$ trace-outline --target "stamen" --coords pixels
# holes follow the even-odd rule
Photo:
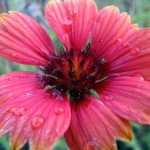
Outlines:
[[[70,51],[64,51],[64,49],[61,50],[57,55],[55,54],[52,56],[50,61],[47,65],[43,67],[42,71],[46,74],[47,78],[44,78],[45,82],[45,89],[49,90],[54,88],[57,91],[62,92],[66,92],[68,91],[71,98],[78,99],[82,99],[83,95],[92,93],[91,92],[90,88],[94,90],[95,83],[96,84],[103,81],[107,79],[105,72],[105,68],[106,60],[102,57],[95,58],[92,53],[90,49],[90,44],[88,44],[87,47],[78,53],[74,53],[74,49],[70,49]],[[54,80],[52,83],[52,79]]]

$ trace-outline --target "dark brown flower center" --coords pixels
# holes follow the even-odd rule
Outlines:
[[[68,92],[72,98],[79,99],[81,99],[84,94],[90,94],[90,89],[94,89],[95,84],[96,84],[106,78],[105,69],[106,60],[100,57],[96,58],[94,57],[90,48],[90,43],[85,49],[77,53],[72,49],[68,52],[66,52],[63,48],[58,54],[54,54],[51,58],[51,59],[47,65],[43,67],[42,71],[44,72],[45,76],[43,76],[44,85],[46,89],[53,88],[60,92]]]

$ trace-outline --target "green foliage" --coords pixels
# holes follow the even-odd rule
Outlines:
[[[54,150],[69,150],[69,149],[68,147],[65,143],[64,137],[63,137],[60,139],[54,144],[53,149]]]
[[[0,140],[0,150],[10,150],[10,148],[8,142],[8,135],[5,135],[1,137]]]

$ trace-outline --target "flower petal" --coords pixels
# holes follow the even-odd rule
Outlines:
[[[36,74],[37,73],[19,71],[17,72],[9,73],[0,76],[0,135],[3,135],[9,131],[12,130],[12,125],[16,120],[16,118],[12,115],[9,112],[9,107],[5,106],[4,106],[7,102],[12,103],[14,102],[9,100],[12,99],[13,96],[14,100],[18,95],[21,95],[25,93],[28,95],[32,90],[35,90],[40,89],[40,86],[38,82],[40,75]],[[23,106],[22,108],[20,105],[20,112],[18,108],[18,115],[24,112]],[[17,110],[17,108],[15,108],[11,110]],[[23,140],[20,144],[24,144]]]
[[[137,26],[136,28],[135,25],[131,25],[131,21],[129,16],[125,13],[120,14],[120,13],[117,7],[113,6],[107,6],[109,7],[104,7],[99,13],[96,18],[93,27],[91,41],[91,47],[94,52],[94,55],[97,56],[103,56],[107,58],[108,60],[109,56],[112,56],[112,50],[114,53],[114,51],[116,52],[115,54],[117,55],[116,49],[118,49],[115,47],[121,44],[119,43],[122,43],[126,37],[136,30],[137,30]]]
[[[48,5],[47,4],[45,15],[46,13],[46,17],[49,23],[53,28],[61,41],[68,49],[72,48],[75,50],[81,50],[88,39],[91,28],[93,24],[94,17],[96,16],[98,10],[93,0],[72,0],[65,0],[64,2],[60,0],[51,0]],[[85,16],[86,13],[86,18]]]
[[[47,91],[41,88],[39,81],[40,75],[32,73],[26,72],[18,72],[16,73],[12,73],[4,75],[0,77],[0,81],[6,83],[6,85],[0,93],[4,95],[0,97],[0,131],[1,135],[6,134],[4,133],[10,132],[9,138],[10,144],[12,149],[18,150],[29,140],[31,150],[42,150],[40,149],[48,150],[52,145],[67,129],[70,123],[70,108],[68,100],[66,96],[60,94],[55,91]],[[5,84],[2,84],[3,87]],[[12,87],[14,88],[12,91]]]
[[[113,54],[114,58],[111,58],[111,64],[109,69],[109,73],[114,74],[114,73],[117,74],[128,76],[136,76],[140,75],[147,80],[150,80],[150,41],[150,29],[146,28],[145,29],[141,29],[132,34],[126,41],[127,43],[126,47],[118,47],[118,52]]]
[[[31,150],[49,150],[49,149],[56,140],[61,137],[68,128],[69,126],[71,117],[70,108],[69,102],[66,96],[63,95],[53,96],[53,92],[52,95],[48,96],[47,99],[45,97],[45,104],[42,109],[41,107],[41,112],[39,113],[40,108],[36,110],[38,114],[44,117],[45,117],[45,121],[44,125],[40,128],[34,130],[31,135],[30,146],[31,144]],[[33,121],[32,124],[33,128],[34,127],[33,125]],[[44,99],[45,95],[43,98]],[[39,142],[40,140],[40,144]]]
[[[48,36],[44,29],[34,20],[28,16],[19,12],[14,11],[10,11],[12,12],[1,14],[0,19],[0,27],[1,25],[0,32],[0,56],[3,56],[10,60],[20,63],[34,65],[43,65],[48,59],[49,61],[49,55],[53,54],[54,48],[50,38]]]
[[[11,97],[15,97],[17,95],[34,90],[41,88],[41,87],[38,80],[41,78],[41,75],[32,72],[20,71],[15,71],[17,72],[13,72],[5,74],[0,76],[0,105],[6,101]]]
[[[100,149],[111,150],[115,150],[116,146],[114,142],[114,136],[127,140],[130,140],[132,137],[132,133],[131,128],[129,122],[119,117],[113,113],[113,112],[97,99],[93,97],[87,96],[79,102],[73,102],[72,105],[72,117],[70,126],[65,135],[65,136],[67,143],[71,150],[86,150],[90,149],[93,150],[97,148]]]
[[[103,83],[99,84],[99,85],[96,90],[100,96],[104,104],[108,107],[115,113],[121,117],[125,118],[125,119],[137,122],[143,124],[150,124],[150,102],[150,94],[149,92],[150,88],[150,84],[148,81],[144,81],[144,80],[138,77],[127,77],[123,76],[125,77],[117,77],[106,81],[102,84]]]

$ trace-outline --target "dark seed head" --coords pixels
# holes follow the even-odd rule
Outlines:
[[[96,83],[97,85],[97,81],[102,81],[104,80],[100,80],[106,76],[103,75],[106,75],[105,71],[105,67],[106,61],[105,59],[101,57],[95,58],[92,53],[90,49],[90,44],[88,44],[86,48],[83,50],[77,53],[78,52],[75,53],[73,49],[70,49],[70,51],[63,51],[65,50],[60,51],[57,55],[55,53],[47,64],[48,65],[43,66],[44,69],[42,69],[45,75],[42,82],[40,83],[45,83],[44,86],[51,85],[57,91],[62,92],[60,93],[64,92],[69,91],[71,97],[74,97],[74,99],[82,99],[82,98],[84,94],[88,94],[90,93],[90,89],[94,89],[95,85]]]

